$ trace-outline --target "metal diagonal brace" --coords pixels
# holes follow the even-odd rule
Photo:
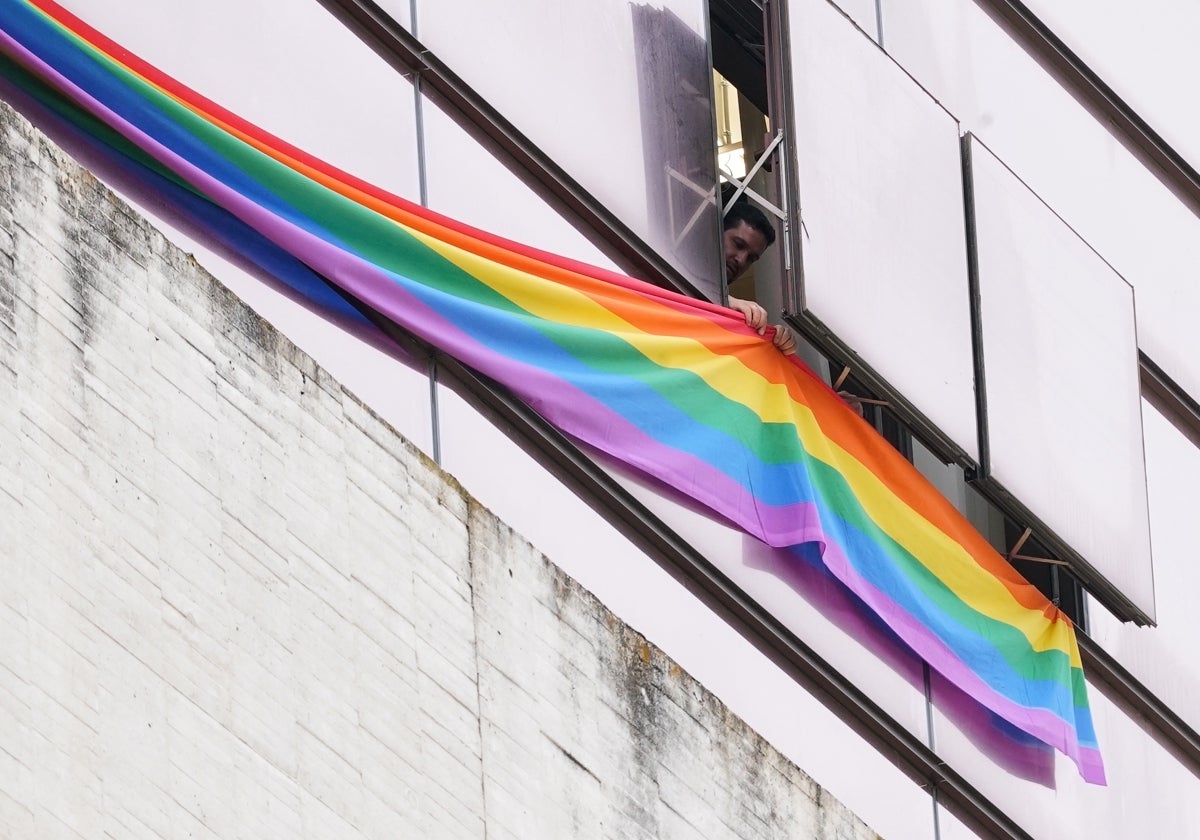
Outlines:
[[[749,188],[749,183],[783,141],[784,136],[782,131],[778,131],[769,145],[763,151],[754,165],[742,180],[727,175],[728,180],[738,188],[723,210],[723,216],[727,214],[732,205],[744,194],[748,194],[761,204],[774,215],[782,220],[786,220],[786,212]]]

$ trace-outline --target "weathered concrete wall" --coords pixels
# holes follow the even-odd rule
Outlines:
[[[245,838],[874,837],[872,833],[662,655],[491,515],[288,342],[6,107],[0,109],[0,810],[0,837]]]

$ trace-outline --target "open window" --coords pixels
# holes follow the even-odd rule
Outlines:
[[[712,48],[718,179],[721,185],[719,197],[723,215],[734,201],[745,201],[761,211],[776,231],[776,245],[765,252],[760,262],[738,277],[726,277],[729,295],[759,301],[777,321],[783,309],[781,281],[786,263],[786,210],[782,207],[775,158],[783,148],[773,131],[769,112],[767,51],[764,13],[760,5],[752,0],[712,0],[710,7],[710,37]]]
[[[760,301],[774,317],[785,316],[809,345],[805,357],[837,389],[866,397],[861,413],[897,450],[921,466],[1029,580],[1078,621],[1084,618],[1085,601],[1071,561],[1075,560],[1026,507],[1001,504],[989,485],[970,486],[987,474],[987,452],[981,451],[972,289],[967,216],[964,212],[964,168],[959,124],[877,46],[875,35],[822,0],[780,0],[764,10],[749,0],[715,0],[710,4],[716,141],[723,198],[747,199],[772,215],[779,242],[752,271],[730,281],[730,294]]]

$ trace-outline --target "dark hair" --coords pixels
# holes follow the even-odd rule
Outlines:
[[[745,199],[741,198],[729,207],[723,219],[723,230],[728,230],[744,222],[763,235],[768,247],[774,243],[776,236],[775,230],[765,213]]]

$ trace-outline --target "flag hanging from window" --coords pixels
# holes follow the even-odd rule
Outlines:
[[[277,270],[306,294],[319,296],[328,281],[416,336],[504,385],[562,431],[676,488],[772,547],[816,543],[824,565],[932,667],[996,714],[1072,758],[1087,781],[1105,783],[1075,633],[1070,620],[1018,574],[918,472],[805,367],[745,326],[738,313],[478,231],[342,173],[229,113],[132,55],[49,0],[0,0],[0,68],[5,78],[88,139],[98,152],[137,172],[168,200],[189,205],[222,239]],[[321,305],[345,306],[326,291]]]

